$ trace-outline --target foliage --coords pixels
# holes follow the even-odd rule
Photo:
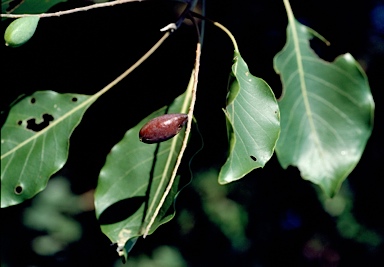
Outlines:
[[[374,104],[366,76],[354,58],[349,53],[338,57],[332,64],[319,59],[309,46],[309,40],[314,36],[324,39],[311,29],[295,21],[291,21],[287,29],[287,43],[283,50],[276,56],[274,61],[276,70],[281,76],[285,86],[283,95],[279,102],[281,113],[282,134],[276,149],[280,163],[285,168],[289,165],[296,165],[300,169],[302,177],[320,185],[327,195],[334,196],[339,189],[342,182],[353,169],[361,157],[373,126],[373,114]]]
[[[150,227],[149,232],[151,233],[160,225],[168,221],[173,217],[172,204],[178,190],[178,182],[174,183],[171,191],[163,205],[159,214],[154,213],[159,204],[171,176],[184,135],[178,135],[169,142],[164,142],[158,145],[148,145],[140,142],[138,138],[140,129],[146,122],[167,112],[174,113],[183,111],[183,104],[189,100],[182,94],[168,107],[164,107],[145,118],[135,127],[127,131],[123,139],[113,147],[100,173],[98,185],[95,194],[95,201],[96,215],[100,222],[102,231],[114,242],[118,244],[118,250],[122,251],[127,241],[144,234],[146,227]],[[155,218],[154,225],[148,225],[153,217]],[[131,207],[124,210],[123,207]]]
[[[51,8],[61,2],[66,2],[66,0],[48,0],[44,1],[26,0],[22,1],[22,3],[19,1],[2,0],[2,14],[8,13],[19,14],[37,14],[46,12]]]
[[[250,74],[247,65],[238,52],[235,51],[234,59],[235,63],[232,67],[232,73],[233,77],[230,86],[225,113],[227,121],[228,133],[230,148],[228,159],[221,169],[219,176],[219,182],[223,184],[237,180],[243,177],[252,170],[256,168],[262,167],[268,162],[272,155],[280,132],[279,113],[279,109],[274,95],[267,83],[261,79]]]
[[[88,96],[76,94],[59,94],[55,92],[49,91],[47,92],[37,92],[31,96],[25,98],[14,106],[9,114],[8,118],[1,130],[2,141],[1,152],[1,207],[5,207],[21,203],[25,200],[30,198],[45,188],[50,176],[62,168],[67,159],[69,142],[68,140],[73,130],[80,121],[83,114],[93,99]]]
[[[275,149],[281,166],[294,165],[298,167],[303,178],[319,185],[328,196],[334,196],[343,182],[359,161],[372,130],[374,105],[367,78],[362,69],[350,54],[342,55],[331,63],[322,60],[310,49],[309,41],[313,36],[325,40],[319,34],[295,20],[288,1],[284,1],[288,16],[287,41],[282,51],[274,57],[275,71],[281,75],[284,91],[283,96],[277,101],[271,88],[265,81],[251,74],[246,63],[240,54],[235,38],[224,26],[214,23],[231,37],[234,47],[234,61],[230,75],[225,113],[229,146],[228,157],[218,176],[219,183],[224,184],[239,180],[256,168],[264,167],[271,158]],[[188,141],[196,136],[189,136],[193,124],[197,125],[199,118],[193,119],[200,61],[200,44],[198,42],[194,67],[189,84],[184,94],[175,98],[171,104],[154,112],[127,131],[123,139],[113,147],[101,169],[95,195],[95,210],[102,230],[113,243],[117,243],[119,255],[125,258],[138,237],[153,233],[158,227],[173,218],[175,198],[179,192],[179,181],[178,168],[183,157]],[[1,208],[16,205],[34,196],[45,188],[50,177],[63,167],[67,159],[71,134],[82,119],[85,112],[96,100],[120,81],[152,54],[170,34],[176,30],[187,15],[202,17],[192,12],[197,1],[189,1],[177,22],[162,29],[165,33],[162,39],[136,63],[124,73],[94,95],[60,94],[52,91],[36,93],[23,99],[11,107],[7,120],[1,130]],[[159,144],[144,144],[139,141],[138,131],[149,120],[165,113],[188,113],[188,123],[185,130],[171,139]],[[48,1],[48,7],[27,6],[36,1],[29,0],[14,9],[15,13],[39,14],[61,1]],[[19,22],[29,17],[23,17],[10,24],[5,34],[7,39],[21,29]],[[32,36],[34,31],[28,31],[28,36],[17,41],[15,46],[23,44]],[[8,2],[2,1],[2,11],[9,10]],[[48,19],[49,14],[32,16],[33,18]],[[230,220],[222,216],[221,221]],[[202,39],[197,29],[198,39]]]

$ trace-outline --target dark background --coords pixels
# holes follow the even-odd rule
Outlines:
[[[144,240],[140,239],[132,251],[131,257],[150,256],[157,247],[165,245],[176,247],[189,266],[384,266],[384,202],[382,196],[383,107],[382,89],[384,72],[384,2],[375,0],[357,1],[336,0],[330,1],[292,0],[291,5],[297,19],[318,32],[331,42],[330,48],[315,41],[312,46],[322,58],[332,61],[337,55],[349,52],[360,62],[367,74],[376,106],[374,130],[361,160],[348,178],[349,190],[353,200],[351,213],[362,228],[374,231],[382,242],[375,245],[350,237],[343,236],[337,228],[337,219],[324,210],[315,187],[300,178],[299,171],[294,168],[282,169],[274,156],[264,169],[256,170],[243,179],[225,187],[226,197],[240,205],[247,212],[248,222],[245,231],[250,244],[245,249],[238,250],[203,210],[204,198],[195,185],[183,190],[177,202],[178,211],[186,210],[193,215],[193,227],[186,233],[182,231],[178,212],[175,219]],[[7,110],[7,106],[21,94],[30,94],[39,90],[51,90],[63,93],[94,94],[118,76],[146,52],[161,36],[159,29],[177,19],[176,4],[165,1],[150,1],[121,5],[40,20],[36,33],[28,43],[16,49],[1,45],[1,111]],[[73,134],[67,164],[58,174],[69,180],[73,195],[83,196],[96,187],[98,174],[111,147],[119,141],[127,130],[153,111],[168,104],[186,89],[195,58],[195,35],[193,27],[184,24],[142,65],[89,108],[82,121]],[[287,20],[283,2],[278,0],[248,1],[206,1],[206,16],[225,25],[235,36],[241,53],[253,75],[263,78],[273,89],[277,97],[282,93],[280,79],[273,69],[273,57],[285,44]],[[101,232],[92,209],[73,216],[82,226],[82,237],[54,255],[42,256],[33,251],[30,241],[42,233],[23,225],[23,211],[33,204],[31,199],[23,204],[1,210],[1,257],[3,266],[112,266],[118,258],[109,241]],[[195,114],[205,143],[204,149],[195,158],[192,165],[194,172],[198,174],[210,169],[218,169],[226,160],[227,144],[224,114],[227,81],[232,61],[233,47],[228,37],[217,28],[206,22]],[[87,4],[81,1],[69,1],[51,8],[50,12],[65,10]],[[309,245],[314,240],[320,243],[318,251]],[[2,33],[10,21],[1,21]],[[2,114],[2,124],[6,117]]]

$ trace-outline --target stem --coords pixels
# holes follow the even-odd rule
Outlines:
[[[288,18],[288,22],[291,24],[294,23],[294,19],[295,21],[293,14],[289,1],[290,0],[283,0],[287,14]]]
[[[156,218],[168,195],[172,188],[177,172],[179,166],[187,145],[192,124],[194,108],[196,100],[196,93],[197,89],[199,68],[200,64],[201,48],[201,44],[197,43],[196,55],[195,62],[195,66],[193,72],[193,85],[191,91],[191,99],[189,108],[188,113],[188,120],[186,129],[183,141],[182,146],[178,155],[170,180],[158,205],[148,224],[145,228],[143,232],[143,239],[148,235],[151,228]]]
[[[221,24],[217,22],[213,22],[213,24],[223,30],[230,38],[234,46],[234,49],[236,53],[239,53],[239,51],[237,43],[234,37],[228,29]]]
[[[200,41],[202,47],[203,45],[204,38],[205,32],[205,20],[203,20],[205,19],[201,20],[201,32]],[[205,0],[202,0],[201,3],[201,11],[203,18],[206,14],[206,7]]]
[[[175,165],[172,171],[172,174],[168,184],[149,222],[145,227],[143,231],[143,239],[148,235],[155,220],[168,195],[171,190],[176,177],[177,171],[178,170],[186,148],[188,143],[189,135],[191,131],[193,115],[193,113],[196,101],[196,93],[199,73],[200,65],[201,46],[200,42],[200,34],[199,29],[194,18],[190,16],[190,18],[196,28],[197,38],[197,44],[195,62],[195,66],[193,70],[191,79],[193,79],[192,87],[190,86],[191,82],[188,84],[187,93],[184,100],[190,100],[188,112],[188,120],[182,145],[181,146],[180,151],[177,157]],[[187,109],[187,102],[185,101],[182,108],[182,112],[185,112]]]
[[[182,23],[185,19],[195,7],[197,3],[197,0],[192,0],[190,1],[189,1],[186,7],[183,12],[179,17],[176,23],[176,28],[179,28]]]
[[[90,97],[85,101],[62,116],[56,120],[55,120],[47,127],[37,133],[19,144],[12,149],[1,155],[1,160],[12,154],[14,152],[35,139],[44,134],[48,131],[53,127],[61,122],[67,118],[75,112],[89,105],[98,99],[102,95],[123,79],[143,62],[161,45],[170,34],[170,32],[166,32],[160,40],[148,51],[134,64],[128,69],[114,80],[98,92]]]
[[[292,24],[295,23],[295,17],[294,17],[292,9],[290,5],[289,0],[283,0],[288,18],[288,21],[290,25],[294,25]],[[322,41],[328,46],[330,46],[330,42],[327,40],[322,36],[318,33],[312,29],[311,28],[307,28],[308,31],[314,36]]]
[[[224,26],[223,25],[208,18],[200,14],[194,12],[190,12],[191,16],[193,16],[203,20],[207,20],[214,24],[216,26],[223,30],[230,38],[234,46],[234,48],[235,52],[239,53],[239,51],[237,43],[234,37],[230,31]]]
[[[141,231],[144,238],[149,234],[150,230],[164,203],[168,195],[171,190],[175,180],[178,169],[181,163],[182,158],[187,146],[192,125],[194,108],[196,100],[196,95],[198,80],[198,76],[200,64],[201,51],[200,34],[198,26],[196,22],[192,16],[190,16],[190,5],[185,16],[189,17],[195,26],[198,40],[196,52],[195,63],[191,79],[188,85],[184,103],[183,102],[182,112],[186,112],[189,98],[188,119],[184,137],[183,142],[174,167],[168,184],[161,198],[159,203],[150,219],[149,223]],[[192,86],[191,83],[192,78],[193,79]]]
[[[0,16],[6,18],[18,18],[30,16],[38,16],[41,18],[52,17],[65,15],[83,11],[86,11],[97,8],[114,6],[120,4],[122,4],[130,2],[140,2],[145,0],[116,0],[111,2],[99,3],[83,7],[71,9],[70,10],[60,11],[52,13],[44,13],[36,15],[37,14],[1,14]]]
[[[123,79],[141,64],[152,55],[157,48],[169,37],[170,33],[168,30],[159,41],[149,50],[136,62],[129,68],[123,73],[110,83],[94,95],[95,96],[99,97]]]

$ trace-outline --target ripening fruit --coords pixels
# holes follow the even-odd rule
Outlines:
[[[7,46],[16,47],[20,46],[27,42],[33,35],[37,27],[40,17],[38,16],[27,16],[29,17],[25,17],[19,18],[10,23],[6,30],[4,34],[4,39],[6,43]]]
[[[167,140],[173,137],[179,133],[182,128],[186,123],[188,119],[188,114],[166,114],[155,118],[146,123],[141,129],[139,133],[139,139],[143,142],[149,144],[162,142]]]

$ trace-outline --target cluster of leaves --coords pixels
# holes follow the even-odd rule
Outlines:
[[[229,183],[242,178],[254,169],[262,167],[269,161],[275,151],[282,167],[297,166],[303,178],[319,185],[328,196],[334,196],[343,182],[359,161],[372,130],[374,105],[366,75],[350,53],[340,56],[333,62],[327,62],[319,58],[310,47],[309,40],[315,37],[327,42],[318,33],[295,20],[288,1],[284,1],[289,19],[286,45],[274,58],[275,71],[281,75],[284,88],[282,97],[277,101],[271,89],[265,81],[250,74],[246,63],[241,56],[235,40],[229,31],[218,24],[232,39],[235,48],[225,111],[229,148],[227,161],[221,168],[218,179],[221,184]],[[96,215],[103,231],[113,243],[117,243],[119,255],[126,256],[131,247],[139,236],[150,234],[174,216],[173,204],[178,192],[177,162],[181,160],[184,140],[188,140],[188,131],[183,131],[174,138],[163,143],[150,145],[140,142],[138,137],[140,128],[151,119],[166,113],[193,113],[193,104],[197,82],[198,59],[185,93],[175,98],[172,104],[155,111],[132,128],[127,131],[123,139],[112,148],[100,173],[95,195]],[[68,155],[69,138],[85,112],[106,90],[105,88],[94,95],[61,94],[51,91],[37,92],[21,100],[10,109],[8,117],[1,130],[1,208],[18,204],[34,196],[45,188],[49,178],[65,165]],[[40,17],[36,15],[17,19],[10,24],[5,33],[5,40],[11,46],[20,46],[32,37]],[[26,1],[12,13],[41,13],[60,1],[54,1],[37,10],[27,6],[33,1]],[[2,1],[2,13],[6,13],[9,7]]]

